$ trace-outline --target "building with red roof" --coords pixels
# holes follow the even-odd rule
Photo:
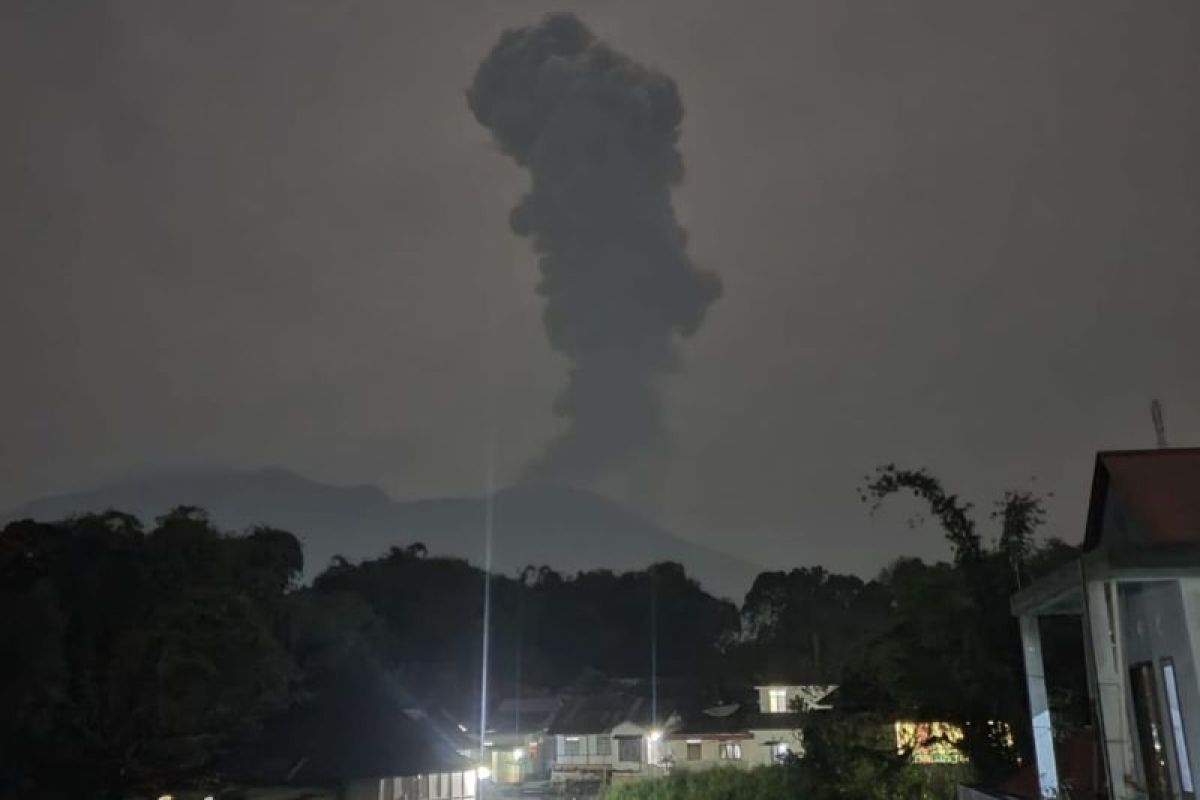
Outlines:
[[[1093,746],[1102,769],[1091,795],[1123,800],[1195,797],[1195,781],[1200,778],[1200,619],[1200,449],[1149,450],[1104,452],[1097,454],[1082,555],[1014,595],[1012,609],[1020,619],[1036,757],[1036,796],[1053,797],[1071,790],[1062,761],[1064,747],[1053,727],[1047,696],[1041,648],[1040,617],[1074,614],[1083,624],[1089,683],[1097,731]]]

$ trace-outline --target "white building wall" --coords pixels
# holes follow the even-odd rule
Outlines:
[[[779,756],[783,754],[777,745],[782,744],[785,751],[799,755],[803,755],[802,735],[800,731],[789,729],[767,730],[756,730],[751,731],[753,737],[754,764],[768,765],[777,763]]]
[[[741,746],[741,759],[720,758],[720,738],[700,738],[701,757],[697,760],[688,760],[688,738],[672,738],[667,744],[674,769],[699,770],[721,767],[736,767],[745,768],[775,764],[779,753],[777,743],[783,742],[791,753],[802,753],[801,741],[797,732],[790,730],[754,730],[748,738],[732,738],[728,741],[736,741]]]
[[[555,748],[555,753],[552,760],[562,766],[611,766],[615,757],[616,742],[612,746],[613,754],[607,755],[600,755],[597,751],[597,735],[581,734],[574,736],[560,734],[553,737]],[[568,742],[570,738],[577,739],[579,750],[577,755],[567,755]]]
[[[1164,659],[1170,659],[1174,666],[1182,714],[1183,732],[1186,742],[1193,781],[1200,779],[1200,704],[1200,684],[1197,677],[1197,641],[1200,637],[1200,581],[1189,579],[1123,585],[1121,589],[1126,670],[1138,662],[1153,662],[1160,701],[1165,703],[1162,666]],[[1178,792],[1181,784],[1178,765],[1175,758],[1170,758],[1173,785]],[[1164,704],[1160,710],[1167,729],[1164,733],[1173,742],[1169,711]],[[1131,701],[1127,705],[1130,732],[1136,731]],[[1135,747],[1135,757],[1140,761],[1140,751]]]
[[[753,740],[746,738],[735,739],[741,746],[742,759],[720,759],[720,740],[716,738],[701,738],[699,742],[702,756],[697,760],[688,760],[688,739],[671,739],[666,742],[666,748],[671,756],[673,768],[681,770],[701,770],[724,767],[746,767],[752,764],[748,759],[755,747]]]
[[[1193,780],[1200,780],[1200,579],[1189,578],[1179,580],[1180,601],[1182,606],[1182,634],[1186,642],[1181,641],[1178,647],[1187,651],[1190,657],[1187,664],[1178,659],[1175,665],[1179,692],[1183,713],[1183,727],[1188,746]]]
[[[645,729],[633,723],[625,722],[615,727],[612,731],[612,762],[614,771],[627,772],[639,772],[643,771],[647,763],[653,763],[654,754]],[[639,740],[639,761],[622,761],[620,757],[621,740],[631,737]],[[665,743],[659,741],[658,745],[660,749]]]
[[[837,688],[835,685],[768,685],[756,687],[758,694],[759,710],[763,713],[784,713],[795,710],[807,710],[808,706],[819,707],[823,698]],[[782,709],[772,707],[772,693],[782,694],[784,705]]]

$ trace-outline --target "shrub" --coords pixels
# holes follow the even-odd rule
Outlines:
[[[620,784],[609,787],[603,795],[603,800],[788,800],[804,796],[800,771],[790,766],[759,767],[748,770],[728,767],[699,771],[678,771],[665,778]]]

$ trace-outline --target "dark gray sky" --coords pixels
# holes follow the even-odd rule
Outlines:
[[[188,464],[282,465],[330,482],[375,482],[400,498],[480,490],[486,418],[497,420],[500,481],[511,480],[557,428],[549,407],[564,380],[564,361],[545,344],[529,243],[510,234],[507,215],[527,180],[468,113],[463,90],[502,29],[569,7],[614,46],[676,78],[686,106],[682,144],[688,175],[676,198],[697,264],[721,273],[726,290],[684,352],[687,366],[665,390],[674,446],[653,512],[679,535],[773,567],[820,562],[833,569],[872,571],[898,553],[944,553],[937,532],[903,527],[904,506],[871,520],[854,495],[859,478],[882,460],[929,466],[979,504],[1029,480],[1054,493],[1051,532],[1077,539],[1095,449],[1152,445],[1148,400],[1162,398],[1173,445],[1200,442],[1200,156],[1200,7],[1190,1],[825,2],[704,0],[372,2],[45,3],[34,0],[0,5],[0,181],[0,507],[130,473]],[[494,357],[498,375],[488,396],[484,359]]]

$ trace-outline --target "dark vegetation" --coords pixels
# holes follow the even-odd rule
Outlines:
[[[298,586],[302,549],[291,534],[263,527],[235,535],[217,531],[200,510],[183,506],[144,529],[137,519],[117,512],[77,517],[59,524],[13,522],[0,537],[0,796],[112,796],[200,778],[273,714],[374,671],[395,675],[417,696],[467,722],[477,720],[485,575],[465,561],[431,555],[419,544],[393,548],[380,558],[355,565],[338,559],[308,587]],[[686,676],[703,701],[732,700],[756,681],[785,679],[842,684],[843,712],[814,719],[803,771],[756,773],[753,779],[789,792],[795,781],[817,781],[827,789],[914,780],[889,744],[859,738],[898,716],[956,722],[967,732],[963,746],[982,777],[1002,777],[1027,748],[1019,644],[1007,603],[1011,591],[1073,554],[1062,542],[1036,543],[1032,536],[1043,518],[1040,497],[1011,492],[996,506],[997,538],[985,544],[970,509],[925,472],[885,467],[868,480],[863,498],[873,504],[901,491],[915,493],[944,528],[955,557],[952,564],[899,560],[872,581],[808,568],[760,574],[740,608],[711,596],[673,562],[624,573],[594,571],[565,576],[545,567],[491,578],[490,696],[582,686],[592,676],[629,677]],[[1073,666],[1078,632],[1066,626],[1046,655],[1063,722],[1083,719],[1082,676]],[[725,794],[716,775],[673,778],[664,791]]]

